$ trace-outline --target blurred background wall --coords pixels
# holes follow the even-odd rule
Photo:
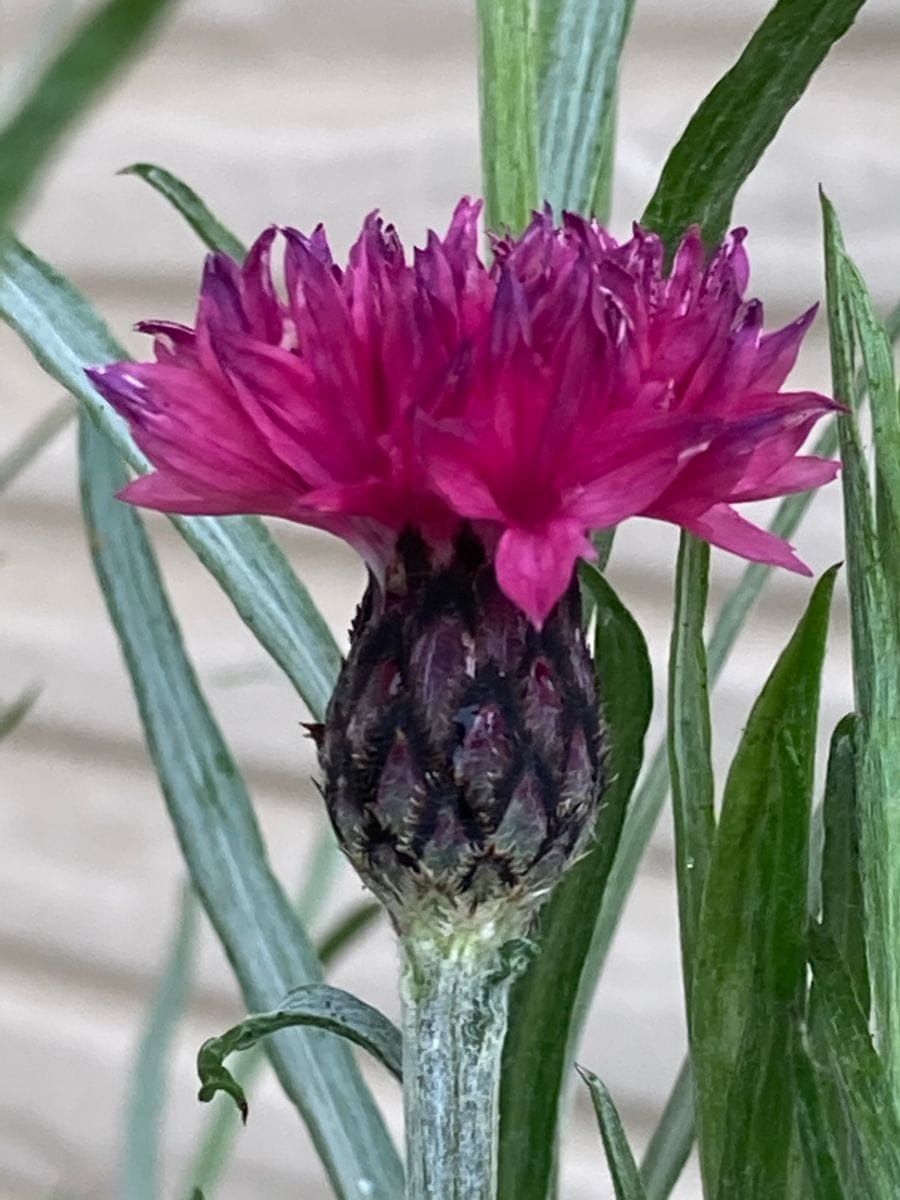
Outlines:
[[[174,919],[182,869],[141,738],[135,707],[87,558],[74,483],[74,438],[70,428],[0,502],[0,697],[8,699],[32,681],[44,689],[30,717],[0,753],[0,1198],[114,1198],[129,1068],[144,1012]],[[144,183],[114,173],[136,159],[161,163],[187,180],[245,238],[274,220],[309,227],[322,218],[342,251],[367,210],[379,205],[411,241],[444,224],[457,196],[479,190],[473,20],[466,0],[185,0],[145,57],[88,121],[46,178],[21,228],[25,238],[88,294],[135,352],[147,349],[127,330],[143,315],[190,319],[202,253],[193,235]],[[900,10],[894,0],[870,0],[853,32],[830,58],[739,199],[734,220],[750,225],[754,292],[765,299],[771,324],[789,320],[823,294],[816,184],[821,180],[841,213],[847,238],[884,312],[900,295],[900,114],[897,86]],[[195,662],[253,789],[278,871],[293,888],[321,818],[297,699],[164,520],[151,522]],[[595,1003],[580,1059],[605,1077],[638,1143],[648,1136],[682,1057],[684,1043],[669,823],[665,818],[653,841]],[[613,227],[623,235],[653,189],[663,158],[697,103],[735,56],[766,8],[763,1],[639,0],[623,73]],[[221,1195],[226,1200],[329,1194],[304,1132],[271,1077],[264,1082]],[[166,1170],[172,1196],[206,1112],[194,1100],[193,1056],[200,1041],[242,1014],[223,956],[204,933],[197,989],[178,1042],[168,1117]],[[715,700],[717,761],[724,768],[753,696],[809,594],[807,581],[782,573],[760,603]],[[664,673],[674,532],[634,522],[618,537],[611,575],[649,632],[658,685]],[[360,566],[343,546],[299,528],[280,528],[278,536],[342,639],[362,582]],[[0,329],[0,451],[57,397],[56,391],[6,329]],[[333,980],[395,1013],[395,950],[381,925],[340,963]],[[583,1093],[566,1133],[565,1200],[593,1200],[612,1195]],[[51,14],[51,0],[8,0],[0,6],[0,81],[8,81]],[[842,556],[838,491],[820,496],[797,544],[817,572]],[[827,730],[848,707],[846,608],[837,601],[822,720]],[[795,374],[796,385],[828,389],[827,353],[820,319]],[[715,556],[714,606],[740,570],[720,553]],[[398,1128],[399,1093],[375,1071],[372,1082]],[[334,909],[358,899],[358,884],[343,874]],[[677,1196],[699,1197],[696,1174],[687,1172]]]

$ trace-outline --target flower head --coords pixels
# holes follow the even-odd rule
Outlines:
[[[622,245],[594,223],[568,215],[557,228],[549,212],[536,215],[521,239],[497,239],[490,269],[477,256],[478,205],[463,200],[442,239],[433,234],[408,262],[394,229],[370,215],[344,269],[335,264],[321,227],[310,236],[283,229],[284,295],[274,286],[271,259],[278,231],[263,232],[242,266],[219,254],[208,259],[194,329],[162,321],[140,326],[155,337],[156,362],[116,364],[89,372],[96,385],[126,419],[156,471],[129,484],[122,496],[146,507],[188,513],[252,512],[280,516],[329,530],[354,545],[383,579],[404,529],[416,530],[439,561],[448,560],[462,525],[472,525],[493,565],[500,589],[539,626],[571,582],[576,559],[594,554],[588,534],[638,514],[670,521],[744,557],[807,570],[784,542],[740,517],[733,504],[813,487],[833,477],[836,464],[797,454],[813,423],[836,406],[822,395],[780,391],[813,311],[778,333],[762,334],[762,305],[744,299],[748,273],[742,230],[735,232],[707,266],[698,232],[689,230],[667,273],[660,239],[639,229]]]

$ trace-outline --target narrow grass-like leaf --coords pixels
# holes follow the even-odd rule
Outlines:
[[[64,396],[49,409],[7,450],[0,457],[0,494],[23,472],[69,422],[75,414],[77,408],[69,396]]]
[[[659,232],[670,249],[689,225],[699,223],[707,246],[718,244],[727,229],[735,196],[835,42],[847,32],[865,0],[778,0],[752,37],[739,59],[704,99],[666,161],[658,186],[643,217],[646,226]]]
[[[340,654],[328,627],[271,536],[257,519],[237,517],[220,518],[172,516],[172,522],[226,592],[244,621],[287,675],[318,720],[324,712],[340,665]],[[0,316],[19,333],[43,368],[75,397],[133,470],[146,471],[148,463],[134,444],[123,422],[91,386],[84,373],[85,366],[127,357],[93,309],[69,283],[45,263],[10,238],[0,262]]]
[[[845,1186],[839,1163],[840,1157],[834,1131],[831,1125],[823,1093],[821,1073],[812,1059],[804,1032],[801,1028],[795,1033],[792,1057],[796,1103],[796,1119],[799,1139],[807,1174],[815,1200],[847,1200],[852,1193]]]
[[[191,888],[184,886],[178,919],[162,976],[157,987],[136,1057],[132,1074],[133,1084],[128,1103],[122,1183],[122,1200],[161,1200],[161,1144],[169,1059],[172,1042],[190,994],[197,920],[197,905]]]
[[[824,1039],[823,1061],[818,1064],[837,1088],[847,1123],[860,1150],[841,1171],[855,1188],[852,1195],[862,1197],[892,1197],[900,1195],[900,1118],[889,1075],[872,1042],[868,1024],[845,964],[835,943],[814,924],[810,931],[810,956],[814,985],[823,1016],[821,1027]],[[819,1041],[813,1047],[818,1056]]]
[[[32,687],[27,689],[15,700],[4,706],[0,705],[0,740],[11,734],[28,714],[39,694],[40,688]]]
[[[888,596],[894,600],[895,618],[900,619],[900,410],[891,344],[886,329],[875,316],[870,296],[858,268],[845,254],[841,260],[842,286],[857,337],[872,419],[874,451],[875,501],[880,561],[887,585]]]
[[[589,1089],[598,1123],[617,1200],[646,1200],[646,1194],[619,1115],[607,1088],[598,1077],[581,1066],[576,1068]]]
[[[867,958],[874,1018],[881,1051],[896,1093],[900,1095],[900,958],[895,951],[900,939],[900,758],[900,600],[896,593],[900,570],[895,558],[900,552],[893,494],[900,458],[894,415],[884,411],[893,405],[887,390],[893,391],[893,368],[884,361],[884,340],[880,330],[872,328],[871,309],[862,283],[847,257],[835,211],[823,195],[827,289],[834,397],[847,403],[851,399],[857,334],[873,413],[875,448],[875,496],[874,501],[862,436],[853,410],[842,416],[839,423],[856,710],[857,793],[866,921]]]
[[[652,706],[652,677],[643,633],[603,576],[585,563],[581,570],[582,588],[592,595],[596,610],[595,662],[608,739],[607,786],[602,798],[594,848],[568,872],[544,910],[536,939],[539,952],[513,988],[509,1026],[505,1045],[500,1099],[499,1200],[545,1200],[553,1176],[556,1132],[584,1004],[590,999],[580,991],[584,963],[590,960],[594,917],[614,856],[628,799],[640,768],[644,738]]]
[[[187,1172],[187,1184],[182,1190],[183,1195],[190,1196],[192,1188],[199,1185],[207,1196],[211,1196],[225,1172],[239,1126],[234,1122],[232,1110],[216,1105]],[[354,908],[323,935],[317,944],[317,952],[323,967],[327,967],[344,949],[355,941],[383,911],[379,905],[364,902]],[[245,1053],[233,1077],[246,1097],[266,1060],[265,1045],[260,1043]],[[307,877],[307,882],[314,881],[321,855],[314,855],[314,868]],[[297,908],[303,918],[310,908],[301,901]]]
[[[539,203],[536,57],[533,0],[476,0],[480,65],[479,71],[482,169],[488,229],[518,232],[527,224],[532,211]]]
[[[539,0],[537,11],[538,81],[540,124],[540,180],[542,197],[556,209],[595,214],[603,220],[608,219],[608,190],[612,168],[616,97],[619,63],[633,8],[633,0]]]
[[[837,725],[832,736],[828,763],[823,811],[824,837],[821,871],[821,920],[823,932],[833,939],[846,965],[864,1013],[868,1016],[870,997],[865,939],[865,924],[857,788],[856,716],[850,713]]]
[[[195,191],[166,169],[147,163],[136,163],[121,170],[120,175],[134,175],[144,180],[174,206],[210,250],[225,253],[240,263],[246,255],[246,246],[221,223]]]
[[[207,1040],[198,1051],[197,1068],[201,1083],[198,1099],[208,1102],[220,1090],[232,1096],[246,1123],[249,1110],[244,1091],[224,1065],[224,1059],[233,1052],[250,1049],[263,1039],[290,1027],[309,1027],[335,1034],[361,1047],[378,1059],[398,1080],[402,1079],[402,1040],[400,1032],[380,1011],[347,992],[324,984],[310,984],[293,990],[274,1011],[250,1016],[221,1035]]]
[[[363,901],[354,906],[339,920],[324,932],[318,946],[318,953],[324,965],[331,961],[356,940],[385,912],[380,904],[368,901]]]
[[[706,1194],[719,1200],[788,1200],[784,1191],[793,1120],[793,1096],[789,1070],[791,1027],[789,1013],[801,1010],[805,988],[808,844],[821,670],[836,567],[818,582],[805,614],[755,703],[729,773],[701,911],[693,978],[691,1040],[696,1083],[698,1137]]]
[[[249,1011],[268,1011],[296,985],[321,982],[320,965],[302,926],[268,865],[265,849],[245,786],[206,704],[166,599],[153,553],[137,512],[113,498],[127,476],[116,450],[87,420],[81,419],[81,457],[84,512],[95,568],[122,646],[141,714],[147,741],[193,884],[229,957]],[[400,1164],[380,1116],[345,1045],[295,1031],[273,1037],[268,1052],[284,1089],[303,1114],[337,1196],[344,1200],[397,1200],[403,1188]]]
[[[60,52],[47,66],[20,108],[0,133],[0,235],[5,228],[15,208],[31,188],[49,156],[57,149],[66,135],[125,65],[142,47],[171,4],[173,0],[106,0],[87,17]]]
[[[650,760],[628,810],[617,853],[597,918],[595,938],[596,955],[595,968],[598,974],[605,960],[640,862],[665,801],[669,782],[667,747],[664,741],[657,748]],[[768,565],[751,563],[744,570],[738,582],[727,596],[714,623],[707,647],[707,657],[710,687],[717,681],[753,606],[760,595],[773,569]],[[767,528],[776,535],[791,540],[817,493],[811,492],[785,497]],[[831,425],[819,436],[812,453],[831,458],[838,449],[837,425]],[[900,335],[900,304],[886,317],[885,326],[893,343]],[[854,396],[857,401],[866,388],[861,374],[854,385]]]
[[[640,1168],[640,1174],[648,1200],[667,1200],[681,1174],[689,1156],[695,1137],[693,1077],[689,1058],[685,1058],[659,1122],[646,1149]]]
[[[675,600],[669,664],[668,749],[673,806],[682,963],[689,1032],[691,1028],[693,965],[703,891],[710,862],[715,831],[714,784],[711,755],[711,731],[706,654],[703,633],[707,605],[710,547],[686,532],[681,534],[676,571]]]

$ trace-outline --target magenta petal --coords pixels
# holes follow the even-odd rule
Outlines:
[[[535,625],[540,627],[571,582],[575,564],[579,558],[594,559],[596,552],[579,522],[569,519],[560,519],[540,530],[508,529],[502,535],[497,550],[495,566],[499,585],[506,596],[522,609]]]
[[[714,545],[750,560],[782,567],[802,575],[811,576],[813,572],[797,556],[787,542],[749,522],[728,505],[718,504],[699,517],[683,522],[684,528]]]

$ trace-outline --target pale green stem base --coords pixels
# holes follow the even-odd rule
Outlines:
[[[500,1065],[506,1029],[510,987],[522,956],[515,951],[522,943],[502,937],[490,922],[481,926],[439,931],[420,928],[403,936],[403,1064],[407,1159],[406,1200],[495,1200],[497,1172],[497,1123]]]

